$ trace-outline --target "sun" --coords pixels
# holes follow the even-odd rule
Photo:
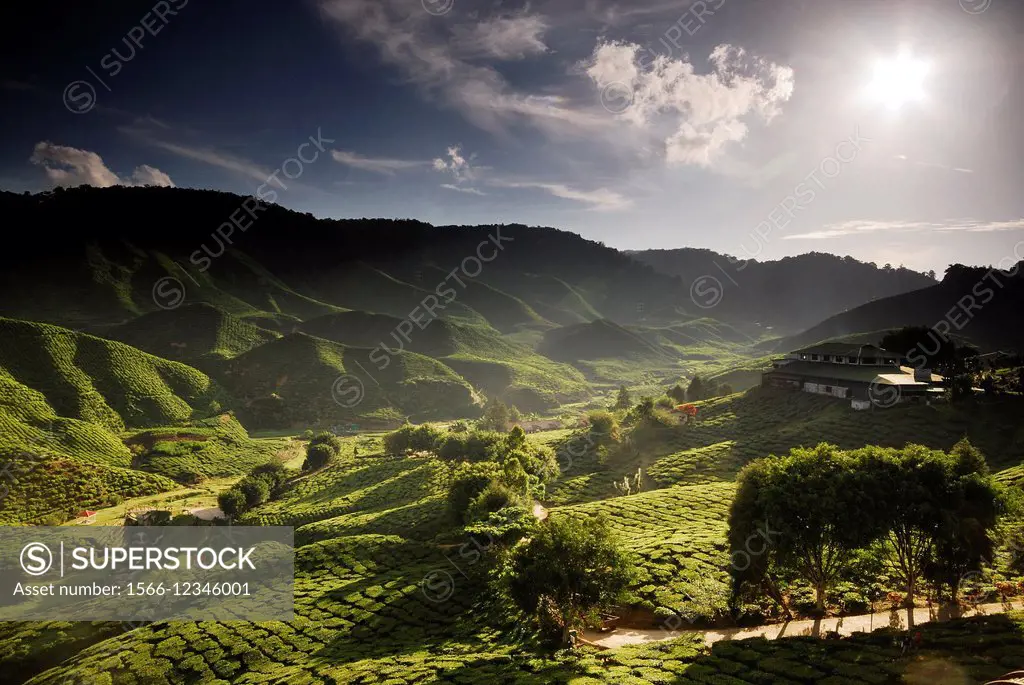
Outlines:
[[[882,104],[892,110],[897,110],[909,102],[915,102],[923,100],[925,96],[924,83],[930,67],[925,61],[916,58],[908,51],[904,50],[894,57],[880,60],[876,63],[872,79],[867,88],[867,95],[874,101]]]

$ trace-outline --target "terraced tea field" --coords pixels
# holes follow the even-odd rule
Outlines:
[[[427,683],[721,683],[725,685],[791,683],[967,683],[998,675],[1024,662],[1024,614],[924,625],[920,652],[903,656],[897,635],[886,632],[833,641],[803,637],[718,643],[708,649],[699,636],[681,634],[677,640],[598,652],[586,647],[572,655],[539,650],[532,630],[494,606],[484,581],[482,556],[462,554],[462,537],[447,513],[445,495],[452,465],[431,455],[385,456],[378,438],[344,436],[340,456],[327,468],[297,477],[283,495],[246,513],[240,523],[296,526],[296,619],[288,623],[160,623],[123,631],[110,625],[10,624],[0,631],[0,660],[39,674],[31,685],[63,685],[67,682],[136,683]],[[1017,439],[1009,427],[1010,408],[994,406],[987,427],[949,408],[925,407],[855,416],[846,405],[814,397],[755,391],[702,403],[698,423],[674,428],[641,429],[631,434],[631,447],[603,464],[590,449],[559,463],[566,471],[546,501],[551,517],[606,518],[620,542],[638,561],[638,576],[629,590],[636,613],[681,629],[722,618],[727,609],[729,552],[725,526],[737,472],[750,458],[823,439],[850,444],[857,435],[841,428],[852,420],[868,437],[946,441],[963,431],[1006,450]],[[642,492],[625,495],[611,486],[618,474],[629,474],[639,464],[646,474]],[[579,433],[564,428],[528,438],[561,451]],[[927,412],[944,412],[945,424],[934,426]],[[1013,454],[1005,450],[998,459],[1009,463]]]

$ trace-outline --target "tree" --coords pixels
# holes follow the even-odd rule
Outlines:
[[[311,444],[307,446],[306,455],[302,468],[305,471],[311,471],[319,469],[327,465],[335,455],[329,445],[321,444]]]
[[[751,505],[738,520],[747,522],[733,537],[749,533],[749,520],[765,521],[777,535],[775,557],[779,566],[790,569],[808,581],[815,590],[817,611],[823,614],[828,590],[848,565],[856,551],[878,536],[881,523],[875,515],[877,490],[869,473],[854,469],[851,458],[833,445],[822,443],[813,449],[795,448],[787,456],[766,459],[758,468],[756,506]]]
[[[235,516],[243,513],[246,509],[246,499],[244,494],[236,488],[232,488],[222,492],[218,496],[218,505],[222,512],[229,516]]]
[[[466,511],[464,518],[467,522],[486,520],[490,514],[495,513],[506,507],[521,503],[521,496],[501,482],[492,480],[487,485],[472,501]]]
[[[595,444],[602,445],[617,442],[619,439],[619,426],[618,422],[613,414],[607,411],[599,410],[593,410],[587,414],[590,436]]]
[[[771,487],[771,472],[767,460],[759,459],[748,464],[737,476],[737,491],[730,508],[728,523],[728,541],[730,552],[730,572],[732,583],[730,604],[734,610],[738,608],[741,597],[746,589],[762,590],[781,606],[787,618],[793,617],[783,598],[775,573],[777,566],[777,549],[773,543],[772,533],[759,500],[761,493]]]
[[[691,402],[705,399],[705,388],[703,380],[701,379],[699,375],[695,375],[688,386],[686,394],[686,399]]]
[[[973,378],[968,374],[958,374],[949,381],[948,389],[950,400],[954,402],[958,402],[973,395]]]
[[[683,404],[686,400],[686,390],[681,385],[677,383],[665,393],[671,398],[675,404]]]
[[[335,455],[340,454],[342,443],[339,437],[330,431],[322,431],[311,438],[309,445],[318,444],[327,444]]]
[[[992,552],[989,531],[995,524],[999,499],[982,456],[967,441],[961,441],[949,455],[917,445],[908,445],[901,450],[876,450],[866,465],[877,473],[877,481],[885,493],[878,503],[878,511],[887,523],[884,545],[885,559],[893,573],[905,584],[909,626],[913,624],[914,599],[921,580],[928,577],[952,584],[966,571],[976,567]]]
[[[519,418],[519,411],[511,408],[499,399],[492,399],[486,404],[483,417],[478,422],[478,427],[483,430],[490,430],[504,432],[508,430],[511,423]]]
[[[526,447],[527,440],[525,432],[522,427],[517,425],[512,428],[506,439],[506,446],[507,450],[512,451],[522,449]]]
[[[267,482],[261,478],[247,477],[238,482],[237,488],[244,496],[247,508],[252,508],[268,500],[270,493],[270,488]]]
[[[461,524],[468,521],[467,513],[474,500],[495,480],[500,477],[500,471],[496,464],[486,462],[473,464],[464,464],[455,471],[447,496],[447,503],[449,511],[454,519]]]
[[[612,409],[617,410],[628,410],[632,405],[632,401],[629,392],[625,385],[621,385],[618,391],[617,397]]]
[[[256,467],[250,471],[250,477],[259,478],[266,482],[270,490],[270,494],[272,497],[278,494],[288,479],[289,475],[288,471],[281,462],[274,461]]]
[[[531,538],[522,542],[512,550],[502,574],[504,588],[516,605],[543,625],[551,617],[560,630],[563,644],[569,643],[569,631],[581,624],[586,616],[593,611],[608,607],[621,600],[635,573],[634,561],[618,545],[604,517],[571,518],[558,516],[547,520]]]

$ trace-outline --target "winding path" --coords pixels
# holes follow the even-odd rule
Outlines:
[[[703,633],[707,646],[719,641],[763,637],[770,640],[782,637],[801,636],[820,636],[832,630],[843,636],[848,636],[856,632],[866,632],[890,625],[899,629],[906,629],[907,610],[851,616],[801,620],[743,628],[711,629],[680,629],[672,631],[666,628],[652,629],[624,628],[605,633],[589,630],[582,635],[588,642],[600,647],[611,648],[634,644],[643,644],[674,639],[688,633]],[[940,622],[958,618],[980,615],[994,615],[1017,609],[1024,609],[1024,600],[1018,599],[1010,602],[983,604],[957,613],[952,607],[927,607],[914,609],[914,625],[936,621]]]

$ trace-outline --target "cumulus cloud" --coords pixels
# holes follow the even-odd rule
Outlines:
[[[586,74],[603,95],[627,96],[628,106],[622,108],[619,119],[643,130],[660,130],[667,125],[672,131],[664,141],[665,160],[671,163],[710,166],[729,143],[742,141],[749,133],[748,121],[757,120],[769,123],[780,114],[782,104],[791,98],[794,87],[794,74],[792,68],[749,55],[743,48],[725,44],[715,47],[708,59],[711,71],[700,74],[686,56],[676,59],[661,55],[645,66],[640,59],[641,47],[635,43],[604,41],[598,44],[589,60],[582,65]]]
[[[136,185],[148,185],[166,187],[174,187],[173,182],[167,174],[151,166],[143,164],[136,168],[132,175],[132,179]]]
[[[392,176],[397,172],[409,169],[426,166],[428,162],[422,161],[385,158],[376,158],[366,157],[353,152],[332,150],[331,154],[333,159],[340,163],[350,167],[378,174]]]
[[[455,38],[454,42],[457,50],[466,57],[484,56],[500,60],[510,60],[523,59],[531,55],[542,54],[549,51],[542,38],[548,26],[544,18],[536,15],[523,14],[511,17],[498,17],[475,24],[456,26],[453,31]]]
[[[472,181],[475,177],[476,171],[469,161],[462,155],[460,146],[447,147],[446,158],[438,157],[433,160],[433,168],[437,171],[449,173],[459,182]]]
[[[447,148],[445,157],[438,157],[433,160],[432,165],[434,170],[442,173],[449,174],[453,177],[454,183],[441,184],[441,188],[478,195],[485,195],[485,193],[476,188],[465,185],[474,181],[478,178],[479,167],[473,166],[472,161],[475,155],[471,155],[468,159],[463,155],[459,146],[452,146]]]
[[[97,187],[108,187],[116,185],[130,186],[148,185],[173,187],[174,183],[166,173],[148,165],[141,165],[134,170],[130,177],[120,177],[108,168],[99,155],[94,152],[55,144],[46,140],[36,144],[30,162],[43,168],[49,180],[55,185],[64,186],[90,185]]]

